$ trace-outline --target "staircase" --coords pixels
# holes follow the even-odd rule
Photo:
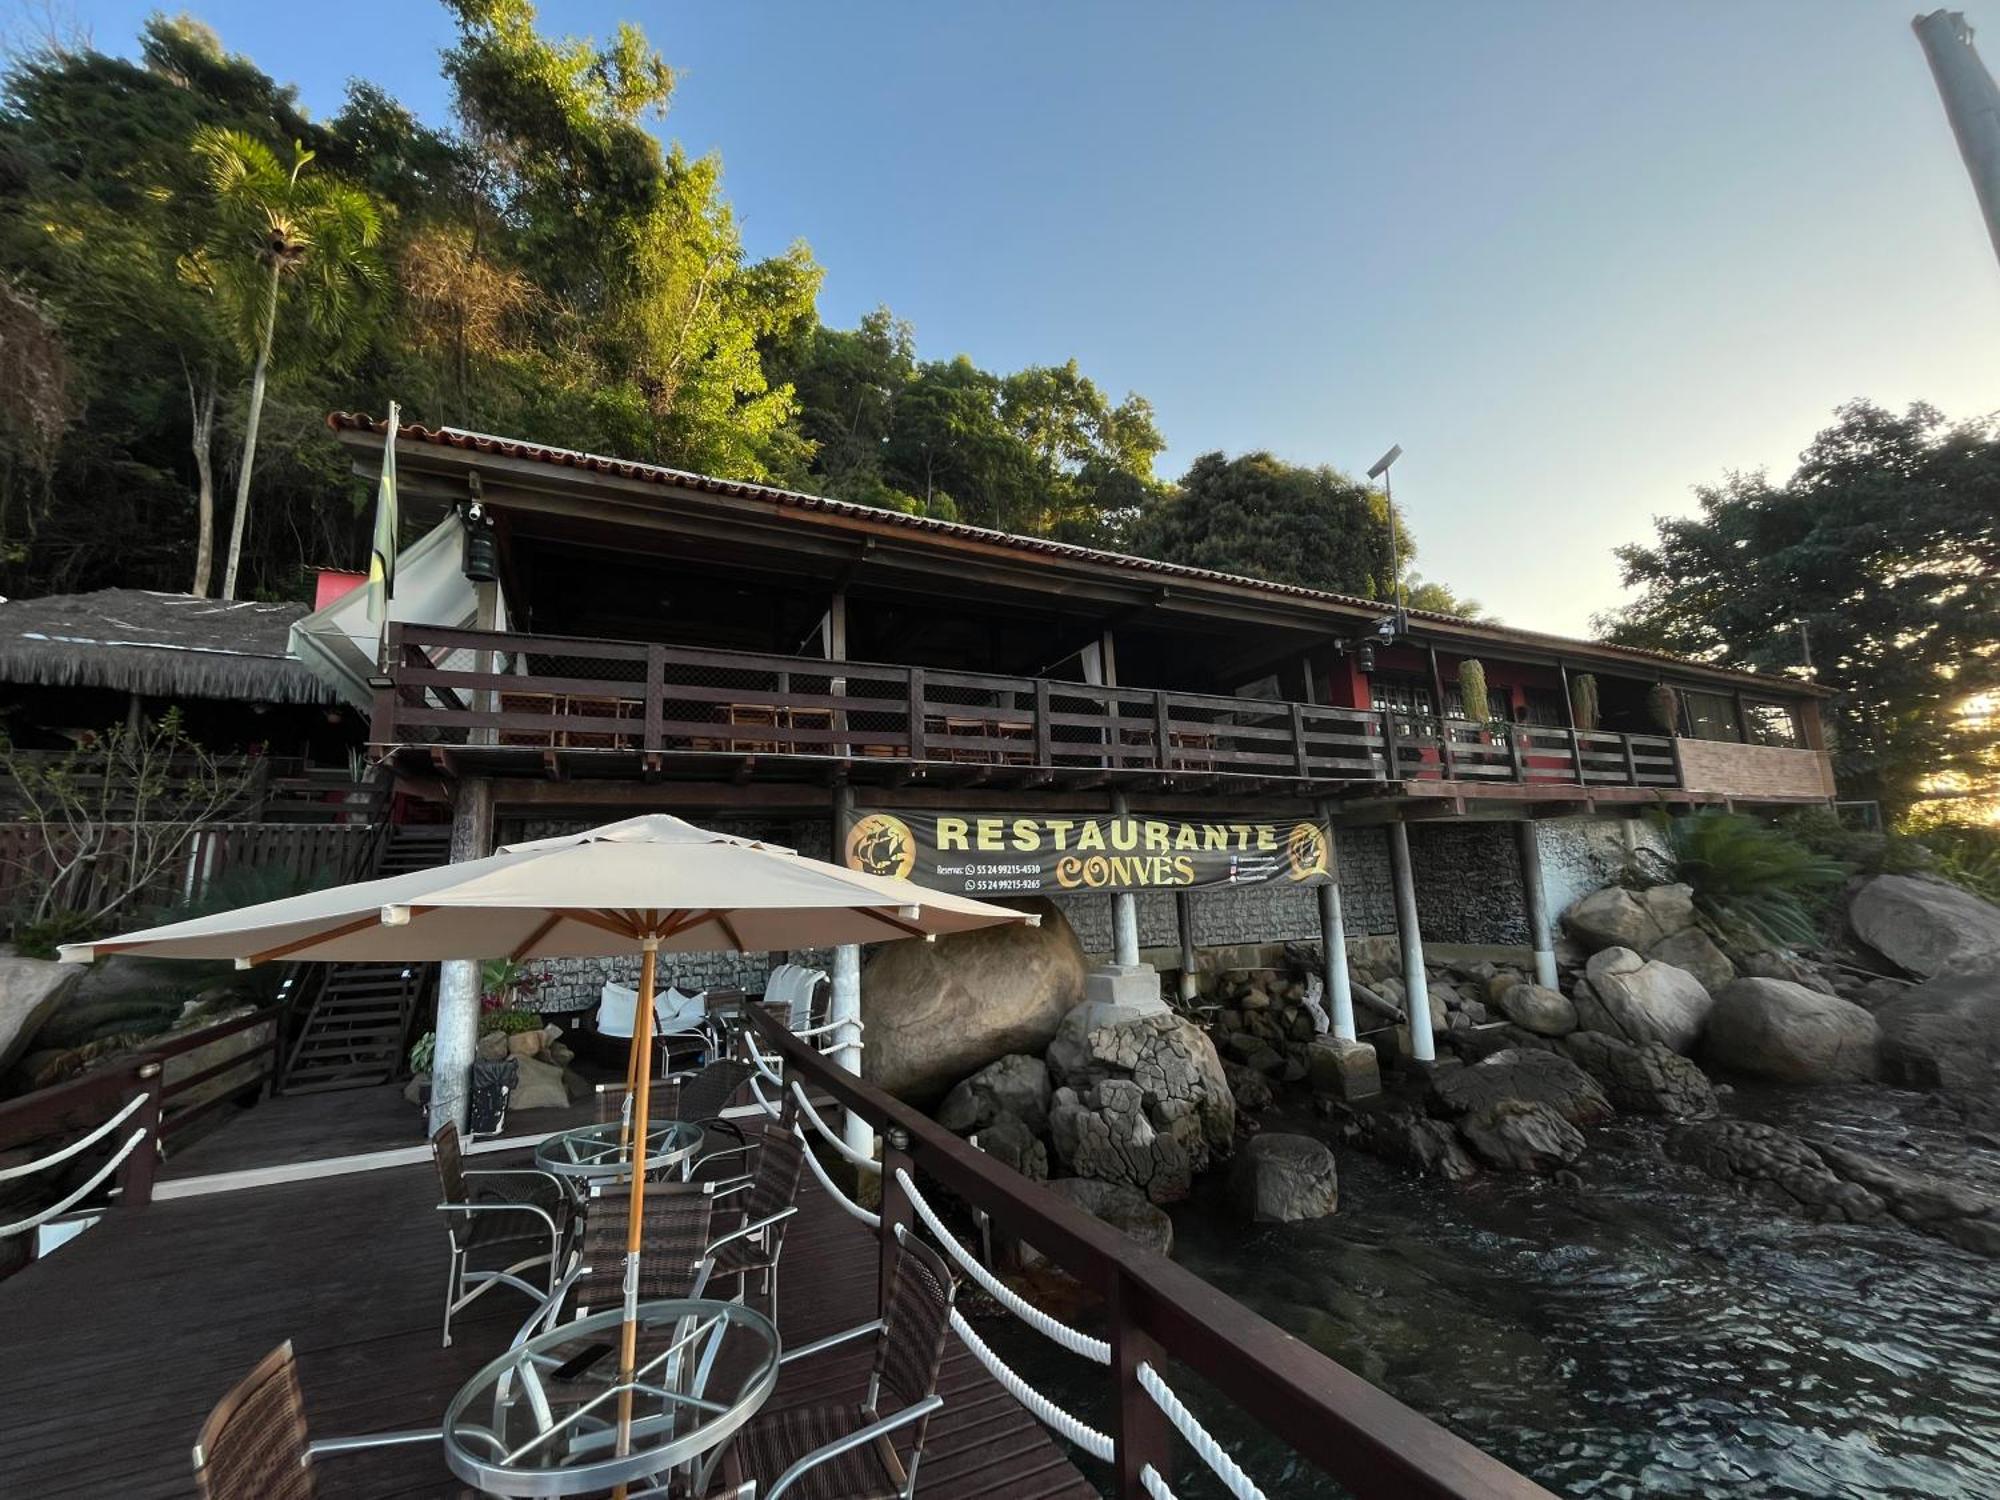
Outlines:
[[[299,966],[294,978],[301,985],[319,984],[278,1080],[278,1093],[302,1093],[371,1086],[391,1082],[400,1075],[416,1018],[426,1010],[436,991],[436,964],[346,963]],[[379,878],[433,867],[448,861],[449,829],[440,826],[417,825],[389,829],[367,878]]]

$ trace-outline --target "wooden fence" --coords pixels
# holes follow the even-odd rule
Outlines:
[[[382,834],[379,826],[363,823],[210,823],[195,829],[173,860],[120,909],[119,919],[129,925],[147,912],[199,898],[217,879],[233,872],[266,870],[292,884],[329,884],[359,876]],[[63,828],[27,822],[0,823],[0,915],[10,922],[26,918],[31,904],[62,870],[70,834]],[[108,830],[101,851],[69,873],[58,904],[65,910],[91,911],[130,883],[132,841],[125,830]]]

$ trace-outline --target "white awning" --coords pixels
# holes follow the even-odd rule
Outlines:
[[[390,621],[473,629],[477,620],[476,586],[464,576],[461,566],[462,524],[451,514],[398,557],[389,609]],[[290,650],[345,701],[364,710],[371,705],[370,678],[375,674],[379,627],[368,619],[366,587],[359,587],[291,625]],[[504,599],[497,601],[494,630],[508,629]]]

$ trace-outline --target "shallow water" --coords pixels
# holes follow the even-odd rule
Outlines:
[[[1901,1228],[1810,1224],[1744,1198],[1659,1154],[1663,1126],[1629,1121],[1593,1132],[1581,1189],[1497,1174],[1460,1187],[1414,1180],[1355,1150],[1339,1147],[1341,1211],[1313,1224],[1251,1227],[1235,1222],[1214,1178],[1176,1212],[1176,1259],[1299,1337],[1558,1493],[1580,1497],[2000,1497],[2000,1266]],[[1728,1111],[1922,1164],[1929,1170],[2000,1191],[2000,1150],[1927,1120],[1926,1100],[1885,1090],[1743,1091],[1728,1100]],[[1341,1493],[1246,1423],[1216,1413],[1215,1427],[1272,1497]],[[1033,1368],[1089,1410],[1098,1395],[1088,1377],[1034,1355]],[[1313,1122],[1268,1120],[1265,1128],[1318,1132]],[[1206,1489],[1181,1474],[1183,1497]]]

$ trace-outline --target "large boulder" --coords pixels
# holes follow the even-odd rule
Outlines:
[[[1697,1167],[1749,1195],[1815,1219],[1869,1222],[1881,1219],[1886,1209],[1882,1199],[1865,1187],[1842,1178],[1805,1141],[1776,1127],[1743,1120],[1723,1119],[1682,1126],[1669,1135],[1666,1148],[1670,1157]]]
[[[1563,914],[1562,922],[1567,931],[1590,951],[1612,948],[1644,949],[1660,941],[1667,935],[1645,903],[1632,891],[1614,885],[1586,895]]]
[[[1486,1163],[1498,1169],[1539,1173],[1553,1172],[1578,1158],[1586,1144],[1580,1132],[1549,1104],[1538,1101],[1510,1098],[1496,1101],[1460,1120],[1458,1128],[1475,1153]]]
[[[1911,1227],[1977,1253],[2000,1258],[2000,1197],[1824,1141],[1813,1141],[1813,1148],[1837,1175],[1877,1196],[1894,1216]]]
[[[1723,1066],[1744,1073],[1781,1082],[1807,1084],[1862,1080],[1876,1076],[1879,1028],[1875,1016],[1856,1004],[1783,980],[1742,977],[1721,989],[1710,1017],[1705,1044],[1707,1055]]]
[[[82,967],[11,955],[0,958],[0,1075],[28,1050],[40,1028],[84,978]]]
[[[1336,1211],[1338,1203],[1337,1167],[1332,1153],[1321,1141],[1302,1135],[1267,1133],[1254,1137],[1233,1161],[1228,1188],[1239,1213],[1253,1222],[1292,1222],[1323,1217]]]
[[[1226,1153],[1235,1133],[1235,1104],[1213,1041],[1198,1027],[1168,1012],[1102,1021],[1102,1007],[1078,1005],[1064,1016],[1046,1054],[1051,1083],[1085,1091],[1106,1078],[1126,1078],[1138,1085],[1150,1104],[1172,1116],[1190,1112],[1198,1119],[1207,1147]],[[1267,1048],[1281,1073],[1286,1059],[1273,1048]]]
[[[1041,1053],[1052,1040],[1064,1016],[1082,1001],[1087,962],[1073,929],[1054,903],[1039,899],[1021,906],[1042,916],[1039,927],[1011,923],[943,937],[932,943],[906,942],[883,944],[862,973],[862,1014],[865,1027],[864,1076],[882,1088],[922,1107],[932,1107],[956,1082],[1008,1053]]]
[[[1450,1123],[1406,1111],[1372,1110],[1357,1116],[1352,1127],[1352,1140],[1370,1153],[1420,1175],[1456,1182],[1476,1175],[1477,1168]]]
[[[1648,958],[1690,973],[1712,994],[1737,976],[1735,965],[1704,929],[1695,925],[1674,933],[1645,951]]]
[[[1697,926],[1691,887],[1672,883],[1635,891],[1613,885],[1585,896],[1564,913],[1562,921],[1567,933],[1590,952],[1618,946],[1645,952],[1666,939]]]
[[[1551,1051],[1508,1048],[1473,1065],[1440,1072],[1432,1084],[1432,1104],[1438,1113],[1449,1118],[1463,1118],[1478,1114],[1498,1102],[1511,1100],[1546,1104],[1562,1118],[1574,1125],[1594,1124],[1612,1117],[1612,1108],[1600,1086],[1571,1059]]]
[[[1031,1180],[1046,1180],[1049,1168],[1047,1148],[1040,1138],[1020,1120],[1012,1116],[1004,1116],[980,1126],[974,1138],[977,1148]]]
[[[1172,1219],[1141,1192],[1128,1186],[1082,1178],[1064,1178],[1045,1184],[1048,1190],[1162,1256],[1170,1254],[1173,1240]],[[1022,1263],[1031,1266],[1043,1258],[1030,1246],[1022,1245]]]
[[[954,1087],[937,1110],[938,1122],[956,1133],[967,1134],[1010,1115],[1038,1135],[1046,1128],[1052,1086],[1046,1064],[1040,1057],[1013,1053],[990,1064]]]
[[[1176,1201],[1188,1197],[1194,1174],[1208,1162],[1208,1149],[1199,1120],[1191,1110],[1176,1114],[1149,1105],[1145,1091],[1129,1079],[1106,1078],[1083,1093],[1065,1086],[1054,1093],[1050,1116],[1050,1132],[1058,1160],[1069,1174],[1138,1188],[1155,1204]]]
[[[1713,1117],[1717,1110],[1716,1096],[1706,1074],[1691,1060],[1655,1041],[1634,1043],[1599,1032],[1576,1032],[1563,1040],[1564,1052],[1602,1086],[1612,1105],[1620,1111],[1664,1116],[1675,1120]]]
[[[1680,1053],[1691,1051],[1713,1006],[1713,998],[1694,975],[1663,962],[1646,959],[1630,947],[1607,948],[1594,955],[1586,966],[1587,985],[1579,987],[1575,1002],[1581,1028],[1614,1035],[1633,1042],[1658,1041]]]
[[[1935,978],[1878,1007],[1873,1013],[1880,1029],[1879,1054],[1883,1076],[1905,1086],[1979,1092],[1990,1099],[2000,1084],[2000,971]]]
[[[1497,995],[1497,1007],[1508,1020],[1527,1031],[1544,1036],[1563,1036],[1575,1030],[1579,1022],[1575,1005],[1558,990],[1531,983],[1515,982],[1503,987]]]
[[[1886,875],[1875,877],[1860,888],[1851,902],[1848,921],[1859,938],[1901,968],[1920,977],[1985,969],[2000,969],[2000,909],[1953,884],[1929,877]]]

